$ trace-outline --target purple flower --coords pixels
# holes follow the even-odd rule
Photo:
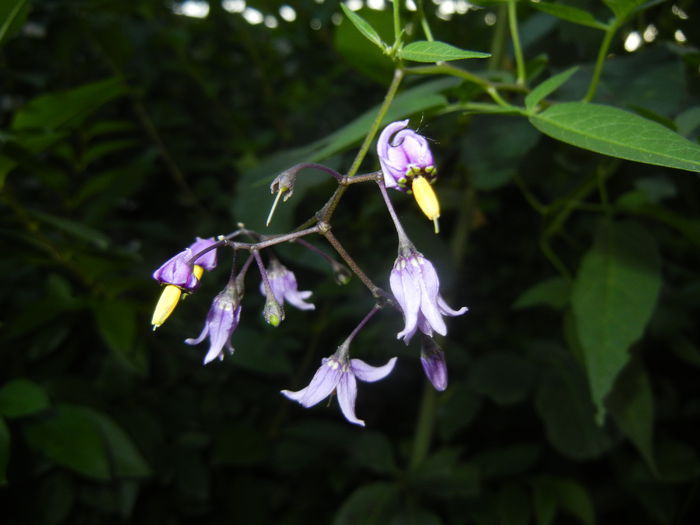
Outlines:
[[[312,291],[299,291],[297,282],[294,273],[289,270],[279,262],[275,260],[271,264],[268,270],[268,279],[275,299],[281,306],[286,301],[300,310],[311,310],[315,309],[315,305],[303,301],[312,295]],[[260,291],[263,295],[267,295],[263,281],[260,285]]]
[[[425,177],[430,183],[436,177],[437,173],[434,166],[433,157],[425,137],[407,127],[409,121],[407,120],[397,121],[386,126],[380,135],[377,144],[377,150],[384,177],[386,187],[407,191],[411,189],[413,180],[417,177]]]
[[[364,421],[357,418],[355,414],[355,405],[357,390],[356,379],[367,382],[373,382],[383,379],[392,371],[397,358],[393,357],[384,366],[374,367],[358,359],[349,359],[347,355],[347,347],[342,344],[338,351],[333,355],[322,360],[322,364],[316,372],[309,385],[304,389],[297,391],[281,390],[282,394],[307,408],[317,404],[336,390],[341,410],[346,419],[353,424],[364,426]]]
[[[406,248],[396,260],[390,275],[390,287],[403,313],[405,324],[404,329],[397,334],[397,338],[403,338],[405,343],[409,342],[418,329],[426,335],[430,337],[434,331],[441,335],[446,335],[447,330],[442,315],[456,316],[464,314],[468,310],[465,306],[456,311],[449,307],[439,293],[439,280],[436,272],[432,264],[413,248]]]
[[[168,284],[176,286],[187,291],[193,291],[199,284],[199,280],[204,270],[211,271],[216,267],[217,262],[216,249],[213,249],[201,256],[195,261],[190,261],[193,256],[217,242],[213,238],[207,239],[202,239],[197,237],[195,242],[183,251],[179,253],[167,261],[156,270],[153,274],[153,278],[164,284]]]
[[[422,366],[426,376],[436,390],[443,391],[447,388],[448,380],[447,368],[444,353],[432,338],[425,337],[421,349],[421,354],[420,358]]]
[[[200,344],[208,335],[210,342],[210,346],[203,363],[207,364],[216,358],[223,359],[223,352],[224,346],[233,355],[234,349],[230,344],[230,339],[239,322],[241,310],[241,306],[235,287],[228,286],[215,297],[209,310],[203,330],[196,339],[192,338],[186,339],[185,343],[191,345]]]

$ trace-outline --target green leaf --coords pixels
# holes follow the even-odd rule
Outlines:
[[[626,18],[646,2],[648,0],[602,0],[614,13],[618,21],[622,21]]]
[[[28,12],[28,5],[27,0],[5,0],[0,5],[0,46],[6,38],[20,27]]]
[[[108,451],[110,461],[112,476],[122,478],[140,478],[149,476],[151,474],[150,469],[139,450],[135,446],[130,438],[121,427],[116,424],[113,420],[104,414],[94,410],[86,409],[93,419],[101,431],[103,439]]]
[[[546,359],[550,364],[542,369],[535,397],[535,408],[544,422],[547,439],[557,451],[568,457],[580,460],[598,457],[611,447],[612,442],[607,432],[602,428],[595,424],[594,417],[595,412],[586,383],[586,379],[579,366],[569,355],[558,349],[547,348],[543,350],[542,358]]]
[[[595,104],[570,102],[553,105],[540,113],[529,117],[530,122],[541,132],[557,140],[599,153],[628,160],[697,172],[700,172],[700,146],[657,123],[614,107]]]
[[[124,301],[116,300],[105,300],[97,303],[93,306],[97,327],[102,338],[111,351],[132,367],[136,371],[144,373],[147,367],[147,358],[144,347],[136,339],[137,327],[136,313],[133,306]]]
[[[66,126],[70,127],[77,124],[84,118],[106,103],[127,93],[127,88],[121,79],[115,77],[84,85],[70,90],[42,95],[33,99],[16,112],[10,128],[15,131],[32,129],[51,130]]]
[[[569,302],[571,290],[571,281],[561,276],[555,276],[541,281],[524,291],[516,300],[512,306],[513,309],[523,309],[535,306],[547,306],[557,310],[563,309]]]
[[[110,243],[110,238],[98,230],[86,224],[63,217],[61,217],[37,211],[32,211],[32,214],[38,219],[47,224],[76,238],[90,243],[102,250],[106,249]]]
[[[632,223],[617,223],[603,222],[597,230],[593,246],[584,257],[574,282],[572,297],[572,305],[576,329],[583,353],[593,401],[598,409],[598,420],[602,421],[604,414],[603,400],[612,388],[618,374],[629,360],[628,348],[641,337],[655,307],[661,283],[659,255],[655,240],[642,227]]]
[[[520,402],[525,399],[532,389],[535,378],[535,370],[529,362],[516,354],[502,351],[493,351],[474,361],[469,378],[469,384],[475,391],[488,397],[494,402],[500,405],[508,405]]]
[[[49,459],[78,473],[91,478],[103,481],[110,480],[110,470],[108,453],[102,436],[102,432],[93,415],[92,411],[83,407],[67,404],[57,406],[56,414],[47,419],[24,427],[24,433],[28,443],[45,454]]]
[[[653,452],[653,429],[654,415],[653,396],[648,376],[640,359],[633,359],[620,375],[607,401],[607,407],[621,431],[630,439],[640,452],[652,472],[657,473]]]
[[[48,397],[42,388],[32,381],[25,379],[15,379],[5,384],[0,390],[0,416],[5,416],[10,418],[28,416],[47,409],[50,405]]]
[[[477,58],[487,58],[491,56],[490,54],[481,52],[464,50],[443,42],[437,41],[418,41],[408,44],[399,51],[400,58],[413,61],[422,62],[431,62],[446,61]]]
[[[578,65],[551,77],[540,84],[527,95],[525,99],[525,104],[528,112],[532,112],[539,102],[556,90],[562,85],[567,82],[572,75],[578,70]]]
[[[527,3],[538,10],[554,16],[563,20],[577,24],[595,28],[605,31],[608,27],[606,24],[595,19],[591,13],[575,7],[558,3],[546,2],[531,2]]]
[[[353,525],[360,523],[371,525],[383,525],[391,519],[398,505],[398,489],[394,484],[383,482],[376,482],[359,488],[353,492],[340,508],[333,521],[334,525]]]
[[[4,419],[0,416],[0,487],[7,484],[6,472],[8,463],[9,463],[11,438],[7,425]]]
[[[585,487],[571,479],[557,476],[542,475],[534,478],[531,482],[537,525],[549,525],[554,522],[557,512],[560,508],[576,518],[584,525],[595,525],[595,513],[593,504],[589,494]]]
[[[339,4],[345,15],[361,33],[364,36],[371,42],[380,48],[382,51],[386,49],[386,45],[382,40],[376,30],[362,17],[351,10],[343,3]]]
[[[498,493],[498,511],[501,525],[529,525],[531,518],[530,498],[524,489],[518,485],[513,483],[508,483],[503,485]]]

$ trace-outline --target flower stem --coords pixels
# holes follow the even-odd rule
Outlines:
[[[426,37],[426,40],[430,41],[434,40],[431,30],[428,23],[423,4],[423,0],[418,0],[418,11],[421,23],[421,26]]]
[[[396,213],[387,191],[383,180],[378,180],[377,183],[388,210],[393,222],[399,238],[400,245],[410,245],[411,243]]]
[[[372,309],[368,313],[360,322],[346,339],[345,344],[349,345],[355,337],[359,332],[367,323],[382,307],[378,305],[374,305]]]
[[[410,461],[410,469],[416,469],[423,462],[429,450],[432,436],[435,419],[436,405],[437,400],[435,391],[428,381],[425,381],[421,404],[416,426],[416,429]]]
[[[362,270],[329,229],[321,232],[321,233],[328,241],[349,267],[370,291],[374,297],[382,297],[385,295]]]
[[[399,0],[393,0],[393,12],[394,34],[395,41],[394,44],[394,48],[396,48],[400,42],[401,34],[400,8]]]
[[[521,85],[525,85],[525,66],[518,29],[517,18],[516,0],[508,0],[508,14],[510,29],[517,69],[517,84]]]
[[[598,54],[592,79],[587,92],[583,99],[583,102],[590,102],[596,93],[603,67],[604,62],[611,44],[612,39],[618,27],[617,22],[614,22],[607,28]]]

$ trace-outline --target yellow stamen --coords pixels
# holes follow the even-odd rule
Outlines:
[[[289,189],[284,186],[280,187],[278,191],[275,199],[266,221],[266,226],[268,226],[271,221],[273,215],[279,202],[280,198],[284,192],[288,190]]]
[[[197,264],[195,264],[193,269],[193,273],[197,279],[198,280],[200,280],[204,272],[204,268],[201,266]]]
[[[435,229],[435,233],[439,233],[438,219],[440,216],[440,206],[436,195],[431,185],[424,177],[418,176],[413,179],[412,186],[412,191],[416,200],[416,201],[423,212],[429,219],[433,221]]]
[[[177,286],[166,284],[156,306],[153,314],[151,323],[154,330],[162,325],[172,313],[179,302],[182,292]]]

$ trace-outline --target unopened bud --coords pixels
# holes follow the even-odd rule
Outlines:
[[[285,317],[285,313],[283,307],[272,297],[268,297],[265,304],[263,312],[263,316],[266,322],[272,326],[277,327],[283,321]]]

